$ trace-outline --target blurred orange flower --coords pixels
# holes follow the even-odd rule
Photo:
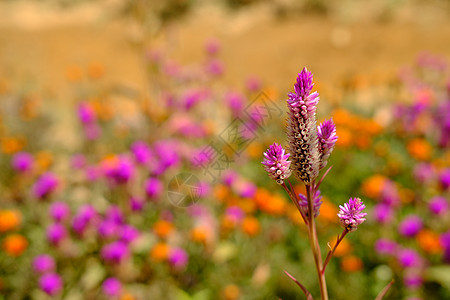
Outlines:
[[[352,136],[351,131],[346,128],[342,128],[338,127],[337,129],[338,139],[336,143],[337,147],[341,147],[346,148],[351,146],[353,137]]]
[[[78,66],[71,66],[66,69],[66,77],[69,81],[74,82],[80,81],[82,78],[83,74],[82,69]]]
[[[343,257],[341,261],[341,269],[347,272],[355,272],[360,270],[363,268],[363,264],[362,260],[358,257],[354,255],[350,255]]]
[[[214,186],[214,197],[221,201],[223,201],[230,193],[230,191],[228,187],[222,184],[221,184]]]
[[[35,158],[36,164],[38,167],[39,172],[43,172],[49,169],[53,162],[53,156],[50,152],[43,150],[36,153]]]
[[[103,76],[105,71],[104,70],[104,65],[98,62],[93,62],[89,64],[87,71],[89,77],[95,79],[97,79]]]
[[[134,300],[136,299],[132,294],[128,293],[124,293],[120,298],[120,300]]]
[[[150,257],[154,260],[159,261],[163,261],[167,259],[170,251],[170,246],[165,243],[157,243],[152,249],[150,253]]]
[[[345,237],[339,244],[334,253],[334,256],[339,257],[349,254],[351,252],[353,248],[349,242]],[[334,246],[336,242],[336,237],[333,237],[330,241],[329,243],[331,247],[335,247]]]
[[[387,179],[384,175],[376,174],[366,179],[362,184],[362,190],[364,194],[368,197],[372,198],[376,198],[380,196],[382,189],[384,184]]]
[[[248,153],[250,157],[256,159],[261,157],[264,150],[261,144],[256,142],[252,142],[247,148],[247,153]]]
[[[223,290],[223,298],[226,300],[235,300],[239,298],[240,296],[240,291],[239,287],[233,284],[228,284]]]
[[[244,218],[241,225],[243,232],[250,236],[253,236],[259,233],[260,231],[260,224],[257,218],[256,218],[252,216],[248,216]]]
[[[208,239],[208,230],[202,226],[198,226],[194,228],[193,228],[190,233],[191,238],[193,241],[201,243],[206,244]]]
[[[323,196],[322,202],[323,202],[320,208],[320,212],[318,218],[325,221],[335,223],[339,222],[338,221],[338,219],[337,214],[339,210],[337,206],[333,203],[328,200],[324,197]]]
[[[156,235],[162,238],[166,238],[174,231],[174,227],[173,224],[165,220],[159,220],[154,224],[153,229]]]
[[[25,237],[19,234],[11,234],[7,236],[6,236],[2,243],[3,249],[6,253],[12,256],[20,256],[26,249],[28,245],[28,242]]]
[[[432,231],[427,229],[424,229],[420,231],[416,237],[418,243],[421,248],[426,252],[434,254],[439,253],[442,251],[442,246],[440,240],[439,235]]]
[[[3,153],[8,154],[12,154],[17,152],[23,149],[25,143],[23,138],[9,137],[2,137],[1,140],[1,148]]]
[[[0,232],[3,232],[16,229],[21,223],[22,217],[21,213],[19,211],[15,210],[0,210]]]
[[[407,143],[407,149],[410,155],[416,159],[418,160],[425,161],[430,159],[432,154],[432,148],[430,144],[424,139],[420,138],[416,138],[411,140]]]

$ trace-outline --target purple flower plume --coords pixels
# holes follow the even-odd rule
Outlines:
[[[316,217],[319,215],[320,207],[322,203],[322,197],[319,190],[317,190],[315,195],[313,199],[313,205],[314,217]],[[303,214],[308,218],[309,217],[308,208],[308,203],[307,198],[304,194],[299,194],[300,199],[299,204]]]
[[[319,145],[320,169],[324,168],[327,164],[328,159],[333,150],[338,137],[336,134],[336,127],[332,119],[329,119],[320,124],[317,129],[318,135]]]
[[[360,198],[350,198],[348,202],[344,204],[344,206],[340,205],[340,210],[338,214],[337,214],[340,220],[340,224],[346,229],[351,232],[356,230],[358,226],[363,223],[367,219],[363,218],[368,214],[361,212],[366,207],[363,203]]]
[[[317,92],[310,93],[313,87],[312,77],[312,73],[305,68],[298,75],[296,83],[294,85],[295,93],[289,93],[287,102],[289,110],[288,117],[287,133],[292,162],[291,169],[296,177],[308,185],[312,183],[318,176],[320,163],[318,133],[317,135],[316,107],[319,100],[319,96]]]
[[[283,184],[285,179],[287,179],[291,174],[290,166],[291,162],[287,160],[291,154],[285,152],[281,145],[274,143],[269,148],[264,154],[265,159],[261,162],[264,165],[265,169],[268,173],[269,177],[276,181],[279,184]]]

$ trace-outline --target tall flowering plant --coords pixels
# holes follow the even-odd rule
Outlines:
[[[308,235],[319,281],[321,299],[328,299],[328,294],[325,275],[325,269],[337,247],[347,234],[356,230],[365,220],[366,213],[363,212],[365,206],[360,198],[350,198],[348,202],[341,206],[337,216],[343,228],[343,232],[337,238],[335,245],[329,249],[327,256],[323,259],[321,253],[316,229],[315,218],[319,215],[322,202],[319,187],[331,168],[326,169],[320,177],[320,172],[324,169],[337,141],[336,127],[332,119],[327,120],[317,126],[316,110],[319,99],[319,92],[312,92],[313,86],[313,75],[305,67],[298,76],[294,85],[294,92],[289,93],[287,101],[288,111],[287,128],[288,152],[280,145],[276,143],[272,144],[264,154],[263,165],[269,176],[284,188],[300,213],[302,218],[308,229]],[[297,195],[289,178],[292,174],[305,184],[306,194]],[[300,282],[287,272],[285,273],[300,287],[308,299],[313,299],[312,295]],[[390,285],[376,298],[381,299],[387,291]]]

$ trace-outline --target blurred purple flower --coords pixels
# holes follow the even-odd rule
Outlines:
[[[414,169],[414,176],[419,183],[425,184],[431,181],[435,175],[435,171],[433,165],[428,163],[419,163],[421,164],[416,165]]]
[[[32,264],[34,271],[41,274],[45,273],[52,272],[55,270],[55,266],[56,266],[54,258],[52,256],[45,254],[41,254],[43,255],[39,255],[34,258]]]
[[[398,227],[398,230],[400,234],[406,237],[413,237],[423,228],[423,224],[422,220],[419,216],[415,215],[410,215],[406,217],[405,217]]]
[[[322,199],[321,192],[317,189],[315,196],[314,194],[313,203],[313,207],[314,215],[315,219],[319,214],[320,212],[320,208],[322,204]],[[303,214],[308,218],[309,218],[309,210],[307,198],[304,194],[299,194],[299,198],[300,198],[299,202],[300,208]]]
[[[156,199],[160,197],[162,193],[163,189],[163,187],[162,183],[159,179],[155,178],[150,178],[146,181],[145,187],[146,195],[150,198],[152,199]]]
[[[46,172],[39,177],[32,187],[32,191],[33,195],[37,198],[42,199],[46,197],[52,193],[58,186],[59,185],[59,181],[57,177],[52,173],[50,172]]]
[[[187,265],[188,261],[188,257],[187,252],[180,248],[174,248],[170,251],[169,255],[168,260],[171,265],[175,268],[178,269],[182,269]]]
[[[249,181],[247,181],[241,180],[243,181],[238,181],[235,186],[237,194],[241,197],[245,198],[249,198],[253,197],[256,192],[257,188],[255,184]]]
[[[378,254],[385,255],[394,255],[396,252],[398,247],[397,243],[391,240],[384,238],[379,238],[375,243],[375,247],[374,245],[375,250]]]
[[[373,208],[373,213],[374,219],[378,222],[382,224],[390,223],[393,219],[393,212],[390,206],[387,205],[383,203],[382,203],[375,205]]]
[[[102,285],[102,290],[104,294],[108,296],[113,297],[119,296],[122,290],[122,286],[121,282],[117,279],[113,277],[106,278]]]
[[[144,200],[138,197],[133,196],[129,198],[130,203],[130,207],[133,212],[137,212],[141,211],[144,207],[145,204]]]
[[[104,174],[114,183],[119,184],[124,184],[128,182],[133,176],[135,172],[134,166],[132,162],[128,158],[124,156],[120,156],[115,159],[111,161],[106,162],[103,166],[104,170]]]
[[[414,250],[406,248],[406,249],[399,250],[397,254],[397,259],[400,265],[405,268],[412,267],[418,267],[422,264],[422,259],[418,253]]]
[[[229,206],[225,211],[225,216],[231,220],[236,223],[238,223],[245,217],[245,213],[240,207],[236,206]]]
[[[384,203],[390,206],[395,206],[399,204],[400,202],[400,197],[397,186],[394,181],[387,179],[389,180],[385,180],[382,189],[381,188],[380,200]]]
[[[415,289],[420,288],[423,282],[423,278],[418,272],[410,271],[405,271],[403,281],[406,287],[410,289]]]
[[[132,226],[127,224],[122,226],[120,232],[120,239],[127,244],[130,243],[139,237],[140,233],[136,228]]]
[[[86,229],[98,216],[97,212],[93,206],[89,204],[86,204],[79,208],[79,209],[77,213],[74,217],[72,221],[72,227],[75,232],[80,235],[82,235]]]
[[[445,263],[449,263],[450,265],[450,231],[446,231],[448,232],[442,234],[440,237],[440,241],[444,249],[443,260]]]
[[[120,225],[113,221],[108,219],[101,221],[98,227],[98,232],[101,237],[106,239],[116,237],[119,233]]]
[[[223,62],[217,59],[211,59],[207,62],[206,67],[206,72],[211,75],[215,76],[219,76],[223,74],[225,70],[225,66],[224,66]]]
[[[47,239],[50,243],[54,245],[58,245],[61,241],[62,240],[67,237],[67,231],[65,227],[60,223],[53,223],[47,227],[46,234]]]
[[[449,206],[447,199],[441,196],[436,196],[431,199],[428,206],[430,211],[434,214],[439,215],[445,214],[448,210]]]
[[[248,77],[245,83],[246,89],[250,92],[257,92],[262,89],[262,84],[261,79],[255,76],[250,76],[252,77]]]
[[[12,167],[17,171],[23,173],[29,171],[32,167],[34,162],[33,157],[30,153],[26,152],[18,152],[13,156],[12,161]]]
[[[233,116],[236,117],[242,114],[245,102],[245,98],[241,94],[234,92],[228,92],[225,96],[225,101],[230,109],[231,109]]]
[[[343,205],[345,206],[339,205],[340,210],[338,214],[337,214],[339,218],[341,226],[342,226],[349,231],[355,231],[359,225],[363,223],[367,219],[363,218],[368,214],[361,211],[366,207],[363,203],[360,198],[350,198],[348,202]]]
[[[61,222],[67,220],[70,214],[70,209],[68,205],[64,202],[59,201],[52,203],[49,209],[49,213],[52,218],[55,222]]]
[[[163,140],[155,143],[153,149],[159,159],[159,165],[155,173],[157,175],[161,174],[168,168],[174,166],[178,164],[180,160],[180,158],[177,152],[178,147],[178,143],[174,141],[168,140]]]
[[[77,169],[83,169],[86,165],[86,157],[82,154],[76,154],[71,157],[71,164],[72,168]]]
[[[223,182],[226,186],[231,187],[238,178],[240,176],[233,170],[228,170],[224,172],[222,178]]]
[[[442,188],[445,190],[450,188],[450,168],[445,168],[447,169],[442,170],[439,175],[439,182]]]
[[[54,273],[49,273],[42,275],[39,280],[39,285],[42,290],[47,294],[51,296],[53,296],[57,294],[62,290],[63,284],[61,277],[58,274]]]
[[[212,55],[216,55],[220,50],[221,46],[219,41],[215,39],[210,39],[206,42],[205,47],[205,49],[208,54],[214,56]]]
[[[146,165],[150,161],[153,156],[152,152],[149,146],[143,141],[137,141],[132,144],[131,149],[132,152],[137,162],[142,165]]]
[[[96,117],[95,112],[91,105],[89,103],[85,102],[80,102],[78,105],[78,117],[80,121],[84,124],[89,124],[95,121]]]
[[[95,140],[99,138],[101,134],[101,129],[99,125],[95,122],[91,122],[93,123],[88,123],[83,126],[84,132],[85,135],[88,140]]]
[[[126,243],[125,243],[121,241],[116,241],[111,243],[104,246],[101,250],[101,255],[104,260],[108,262],[115,263],[119,263],[121,262],[129,256],[129,249]]]
[[[124,215],[121,209],[116,205],[113,205],[109,206],[105,214],[105,219],[106,219],[113,222],[117,224],[122,224],[124,221]]]

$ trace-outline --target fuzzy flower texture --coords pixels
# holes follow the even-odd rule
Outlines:
[[[340,205],[340,210],[338,214],[337,214],[340,220],[340,224],[347,230],[351,232],[356,230],[359,225],[363,223],[367,219],[363,218],[368,214],[361,212],[366,207],[363,203],[360,198],[350,198],[348,202],[344,204],[344,206]]]
[[[291,174],[290,166],[291,162],[287,160],[291,154],[286,154],[284,150],[280,144],[274,143],[269,148],[264,154],[265,159],[261,162],[265,167],[265,169],[268,173],[270,178],[274,179],[278,184],[283,184],[285,179],[287,179]]]
[[[337,140],[336,129],[335,125],[332,119],[328,120],[317,126],[316,113],[316,109],[319,99],[319,94],[311,91],[314,85],[312,73],[308,71],[305,67],[298,76],[294,85],[294,92],[288,94],[287,105],[288,103],[288,117],[287,134],[290,154],[285,154],[285,150],[279,144],[274,144],[264,153],[265,159],[262,163],[272,179],[276,180],[278,184],[282,184],[285,178],[288,178],[292,172],[295,176],[306,184],[311,185],[318,176],[320,170],[324,168]],[[290,156],[292,163],[286,159]],[[286,169],[290,167],[290,171]]]

